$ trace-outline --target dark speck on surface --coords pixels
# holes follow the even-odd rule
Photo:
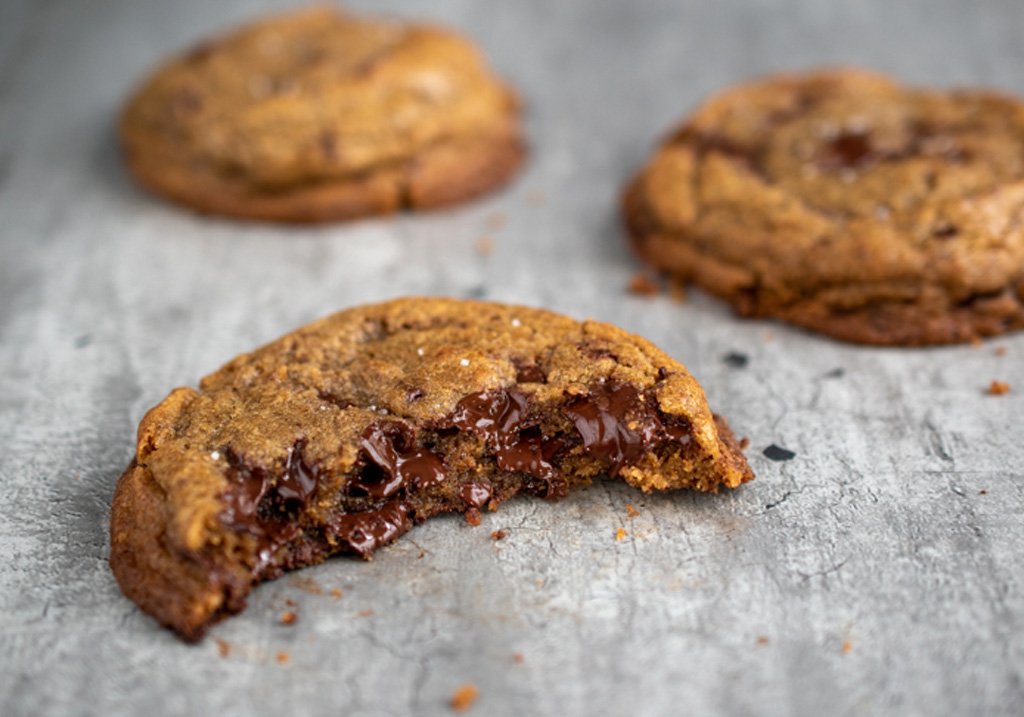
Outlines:
[[[845,369],[841,367],[837,367],[825,373],[824,376],[826,378],[842,378],[845,374]]]
[[[723,356],[722,360],[727,365],[733,368],[745,368],[748,364],[750,359],[748,355],[740,352],[732,351]]]
[[[74,347],[80,349],[88,346],[92,344],[93,340],[93,336],[90,334],[84,334],[74,339]]]
[[[763,455],[774,461],[787,461],[792,459],[796,456],[795,452],[779,446],[775,444],[771,444],[763,450]]]
[[[482,299],[486,297],[487,293],[486,287],[482,285],[478,285],[468,289],[465,294],[465,298],[470,299]]]

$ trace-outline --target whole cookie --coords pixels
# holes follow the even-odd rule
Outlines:
[[[580,322],[539,309],[444,299],[408,299],[349,309],[306,326],[230,363],[202,380],[199,390],[179,387],[146,414],[139,427],[135,457],[118,484],[111,511],[111,567],[125,593],[149,613],[187,639],[198,639],[211,623],[244,607],[246,594],[257,584],[339,552],[367,556],[431,516],[446,512],[464,513],[470,523],[521,491],[552,499],[600,475],[613,475],[644,491],[686,488],[705,491],[736,487],[754,477],[725,421],[711,413],[701,387],[684,367],[643,339],[604,323]]]
[[[805,74],[775,76],[723,92],[700,107],[661,147],[625,193],[624,210],[636,249],[648,262],[683,281],[692,282],[729,301],[741,315],[777,317],[844,340],[872,344],[917,345],[968,341],[1024,327],[1024,104],[1013,98],[981,90],[938,91],[906,88],[876,73],[842,69]]]
[[[524,153],[517,96],[490,73],[476,49],[462,37],[443,29],[357,18],[324,7],[260,21],[219,39],[202,44],[158,69],[127,103],[120,121],[120,136],[128,166],[138,181],[153,191],[199,211],[247,218],[294,222],[326,221],[455,203],[502,185],[520,166]]]

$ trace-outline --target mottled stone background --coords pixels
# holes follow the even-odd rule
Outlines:
[[[458,211],[301,230],[198,218],[136,192],[121,170],[112,134],[113,115],[126,92],[157,59],[209,32],[286,3],[147,0],[0,0],[0,594],[0,711],[5,715],[394,715],[447,713],[449,696],[464,682],[480,688],[475,715],[1021,714],[1024,710],[1024,434],[1024,335],[966,347],[900,351],[845,346],[772,323],[743,322],[697,291],[684,303],[628,296],[623,289],[637,267],[623,242],[616,209],[619,189],[659,135],[707,93],[755,73],[827,63],[861,63],[930,84],[983,83],[1024,94],[1024,4],[1016,0],[708,0],[475,0],[352,2],[359,8],[443,20],[472,34],[527,99],[532,156],[524,175],[506,192]],[[643,496],[606,482],[558,503],[517,499],[473,529],[457,518],[434,520],[367,563],[343,558],[257,590],[246,613],[222,624],[199,646],[185,646],[122,598],[107,568],[107,515],[115,480],[132,455],[134,426],[172,386],[191,383],[236,354],[339,307],[412,293],[483,297],[534,304],[614,322],[645,335],[688,365],[749,445],[758,480],[731,495]],[[797,452],[789,462],[770,462],[761,451],[773,442]],[[1014,385],[1006,397],[984,395],[992,378]],[[298,604],[295,626],[278,624],[289,599]],[[473,249],[482,236],[493,236],[495,251],[485,258]],[[731,350],[750,355],[744,369],[722,361]]]

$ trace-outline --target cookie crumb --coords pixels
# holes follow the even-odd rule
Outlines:
[[[293,611],[287,611],[282,614],[280,618],[280,622],[285,625],[294,625],[297,620],[297,614]]]
[[[978,492],[978,494],[983,496],[988,494],[988,491],[985,489],[980,489]]]
[[[485,235],[477,240],[474,246],[474,249],[477,254],[484,257],[490,256],[493,252],[495,247],[495,242],[492,237]]]
[[[616,531],[615,538],[616,542],[624,540],[627,535],[625,529],[620,527]]]
[[[286,606],[290,607],[294,607],[297,605],[296,601],[290,598],[286,598],[285,601]]]
[[[787,461],[792,459],[796,456],[795,452],[779,446],[775,444],[771,444],[763,450],[763,455],[774,461]]]
[[[231,653],[231,644],[225,640],[220,638],[216,638],[215,641],[217,648],[220,657],[224,658],[228,657]]]
[[[275,659],[280,664],[286,664],[290,659],[290,654],[286,651],[277,651]]]
[[[758,635],[755,642],[759,645],[765,645],[769,644],[769,638],[764,635]]]
[[[722,359],[725,364],[732,368],[745,368],[749,363],[749,355],[736,351],[730,351],[723,356]]]
[[[507,531],[499,529],[492,532],[490,536],[493,541],[498,541],[503,540],[507,535]]]
[[[992,380],[987,390],[988,395],[1003,395],[1009,393],[1011,389],[1010,384],[1002,381]]]
[[[330,596],[336,600],[340,599],[343,595],[343,590],[340,588],[333,588],[330,592]]]
[[[631,519],[636,517],[640,515],[640,511],[639,511],[631,504],[627,504],[626,507],[627,516]]]
[[[739,441],[739,446],[741,450],[745,450],[750,444],[750,439],[744,435]]]
[[[638,272],[632,278],[627,286],[629,293],[639,296],[648,297],[652,297],[658,295],[661,291],[659,286],[644,272]]]
[[[970,339],[970,345],[974,348],[982,348],[983,343],[980,337],[975,336]]]
[[[1007,355],[1007,348],[1004,346],[997,346],[993,352],[995,356],[1001,357]]]
[[[357,613],[357,617],[371,617],[375,615],[374,609],[370,608],[361,611]]]
[[[481,525],[481,515],[478,509],[474,508],[471,508],[464,513],[464,517],[467,524],[474,527]]]
[[[851,652],[853,648],[852,642],[848,640],[843,642],[842,647],[842,653],[847,654]]]
[[[475,685],[468,683],[459,687],[453,694],[450,701],[452,709],[457,712],[462,712],[469,709],[479,696],[479,692]]]
[[[523,653],[513,653],[512,657],[513,661],[517,664],[522,664],[525,660]]]

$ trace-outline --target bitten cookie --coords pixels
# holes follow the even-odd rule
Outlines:
[[[685,368],[645,340],[607,324],[577,321],[539,309],[446,299],[405,299],[347,310],[314,323],[233,361],[201,381],[200,389],[178,388],[147,414],[139,426],[136,456],[117,486],[112,508],[110,565],[126,596],[188,641],[200,638],[211,623],[244,607],[246,596],[257,583],[342,552],[366,557],[425,519],[443,512],[464,512],[471,523],[518,492],[554,499],[600,475],[613,475],[644,491],[686,488],[705,491],[736,487],[754,477],[724,420],[711,414],[701,387]]]
[[[643,258],[682,281],[695,283],[731,303],[742,316],[774,316],[843,340],[870,344],[915,345],[969,341],[1024,327],[1024,105],[1017,99],[982,90],[938,91],[906,88],[880,75],[855,69],[769,77],[722,93],[704,104],[663,144],[625,193],[624,212],[636,249]]]
[[[461,36],[441,28],[370,20],[319,8],[264,20],[198,46],[155,71],[128,102],[120,118],[120,136],[127,164],[136,179],[154,192],[199,211],[245,218],[291,222],[316,222],[452,204],[499,187],[520,167],[524,154],[518,97],[489,71],[477,50]]]

